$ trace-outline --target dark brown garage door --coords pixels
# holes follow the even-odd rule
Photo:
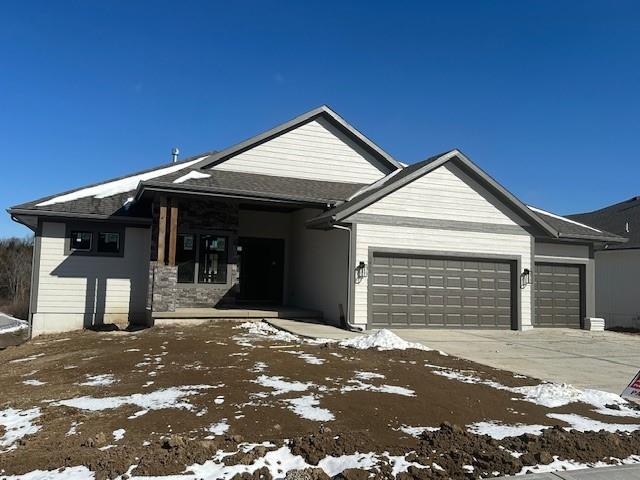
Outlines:
[[[481,260],[426,256],[415,256],[377,253],[373,255],[369,281],[369,298],[370,326],[374,328],[387,327],[437,327],[510,328],[512,324],[512,264],[508,261]]]
[[[580,328],[582,315],[582,266],[577,265],[536,263],[534,276],[535,290],[535,326],[544,327],[563,327]]]

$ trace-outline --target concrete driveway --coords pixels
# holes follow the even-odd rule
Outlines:
[[[409,341],[418,342],[453,355],[490,366],[549,381],[567,383],[584,388],[594,388],[620,394],[640,368],[640,335],[636,335],[608,332],[593,332],[571,329],[544,329],[538,328],[526,332],[475,330],[436,330],[402,329],[392,330],[399,336]]]

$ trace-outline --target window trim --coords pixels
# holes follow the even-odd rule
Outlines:
[[[193,229],[179,229],[177,235],[193,235],[195,244],[195,253],[194,276],[192,282],[176,282],[177,288],[191,288],[195,287],[210,288],[230,288],[232,285],[231,265],[233,237],[233,232],[229,231],[221,230]],[[226,278],[224,283],[202,283],[198,281],[199,277],[200,235],[209,235],[223,237],[226,239],[226,251],[227,259]],[[177,269],[176,276],[177,278]]]
[[[125,248],[125,233],[126,229],[125,226],[108,223],[67,222],[65,228],[64,255],[69,256],[108,257],[123,257]],[[100,233],[118,233],[120,237],[120,243],[118,252],[98,252],[98,237]],[[76,250],[71,248],[71,231],[81,231],[88,232],[92,234],[91,246],[90,250]]]
[[[69,251],[73,253],[88,253],[92,251],[94,244],[93,240],[95,232],[89,229],[82,229],[78,228],[76,229],[71,229],[68,236],[69,244]],[[73,233],[89,233],[89,249],[81,249],[72,247],[72,239]]]

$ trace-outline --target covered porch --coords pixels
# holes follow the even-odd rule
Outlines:
[[[149,320],[165,322],[172,319],[259,318],[295,318],[339,324],[347,309],[350,236],[348,231],[338,229],[325,231],[308,229],[305,222],[323,212],[323,206],[317,202],[306,202],[278,199],[250,199],[211,194],[176,192],[156,192],[148,198],[152,214],[152,234],[147,307]]]

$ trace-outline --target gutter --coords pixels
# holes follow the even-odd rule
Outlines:
[[[347,287],[347,307],[344,319],[344,325],[342,325],[345,330],[355,332],[362,332],[363,329],[354,325],[350,322],[350,318],[352,309],[351,308],[353,300],[352,289],[352,276],[353,272],[351,266],[352,260],[351,247],[353,236],[351,227],[340,225],[335,225],[334,223],[333,228],[347,231],[349,240],[348,243],[348,257],[347,261],[348,265],[347,280],[348,280]]]

